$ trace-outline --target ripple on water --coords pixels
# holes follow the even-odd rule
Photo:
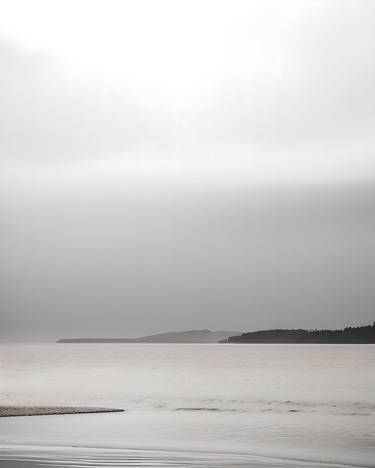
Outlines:
[[[347,468],[355,465],[347,465],[301,460],[264,457],[252,455],[231,453],[180,451],[154,450],[95,448],[87,447],[52,447],[5,445],[0,447],[0,468],[35,468],[39,467],[94,468],[109,467],[113,468],[128,467],[160,467],[177,468],[191,467],[202,468],[206,467],[225,468],[233,467],[270,468],[294,468],[298,467],[311,468]]]

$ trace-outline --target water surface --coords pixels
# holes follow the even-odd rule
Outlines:
[[[375,345],[262,345],[86,344],[1,345],[0,380],[1,404],[92,406],[124,407],[126,413],[5,418],[0,420],[0,466],[54,461],[71,466],[127,466],[137,458],[142,461],[141,465],[175,466],[230,466],[240,464],[247,466],[275,466],[321,462],[375,467]]]

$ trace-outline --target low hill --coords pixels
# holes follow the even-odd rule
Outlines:
[[[232,336],[221,342],[234,343],[322,343],[326,343],[361,344],[359,343],[368,344],[375,343],[375,322],[373,326],[349,327],[339,330],[309,330],[299,329],[295,330],[283,329],[266,330],[244,333],[238,336]]]
[[[228,331],[211,331],[207,329],[202,330],[192,330],[177,332],[170,332],[141,337],[133,339],[119,338],[86,338],[64,339],[60,339],[57,343],[216,343],[220,341],[228,339],[228,337],[238,334],[240,332]]]
[[[294,330],[280,329],[273,329],[269,330],[263,330],[254,332],[250,332],[244,333],[238,336],[232,336],[228,338],[227,342],[232,343],[293,343],[304,336],[309,331],[301,329]]]

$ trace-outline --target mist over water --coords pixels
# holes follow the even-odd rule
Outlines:
[[[0,443],[15,443],[25,445],[75,446],[175,450],[269,456],[371,465],[375,457],[374,433],[375,397],[373,378],[375,367],[375,346],[369,345],[147,345],[140,344],[25,345],[1,346],[2,404],[17,405],[74,405],[119,407],[125,409],[125,413],[96,415],[60,416],[4,419],[0,421]]]
[[[124,413],[0,418],[0,468],[165,466],[172,467],[328,467],[331,462],[375,468],[375,346],[262,345],[76,345],[39,344],[66,338],[130,338],[173,331],[198,329],[251,331],[275,328],[333,329],[374,323],[375,234],[375,2],[371,0],[81,0],[0,0],[0,405],[74,405],[124,408]]]

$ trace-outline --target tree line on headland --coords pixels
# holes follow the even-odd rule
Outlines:
[[[219,343],[318,343],[325,343],[368,344],[375,343],[375,322],[373,326],[348,327],[342,330],[316,330],[294,329],[274,329],[243,333],[234,331],[211,331],[207,329],[201,330],[191,330],[176,332],[170,332],[130,339],[124,338],[70,338],[60,339],[58,343],[135,343]]]
[[[264,330],[244,333],[237,336],[232,336],[220,342],[223,343],[302,343],[326,343],[361,344],[359,343],[368,344],[375,343],[375,323],[371,326],[349,327],[339,330],[329,330],[325,329],[321,330],[289,329],[278,329]]]

